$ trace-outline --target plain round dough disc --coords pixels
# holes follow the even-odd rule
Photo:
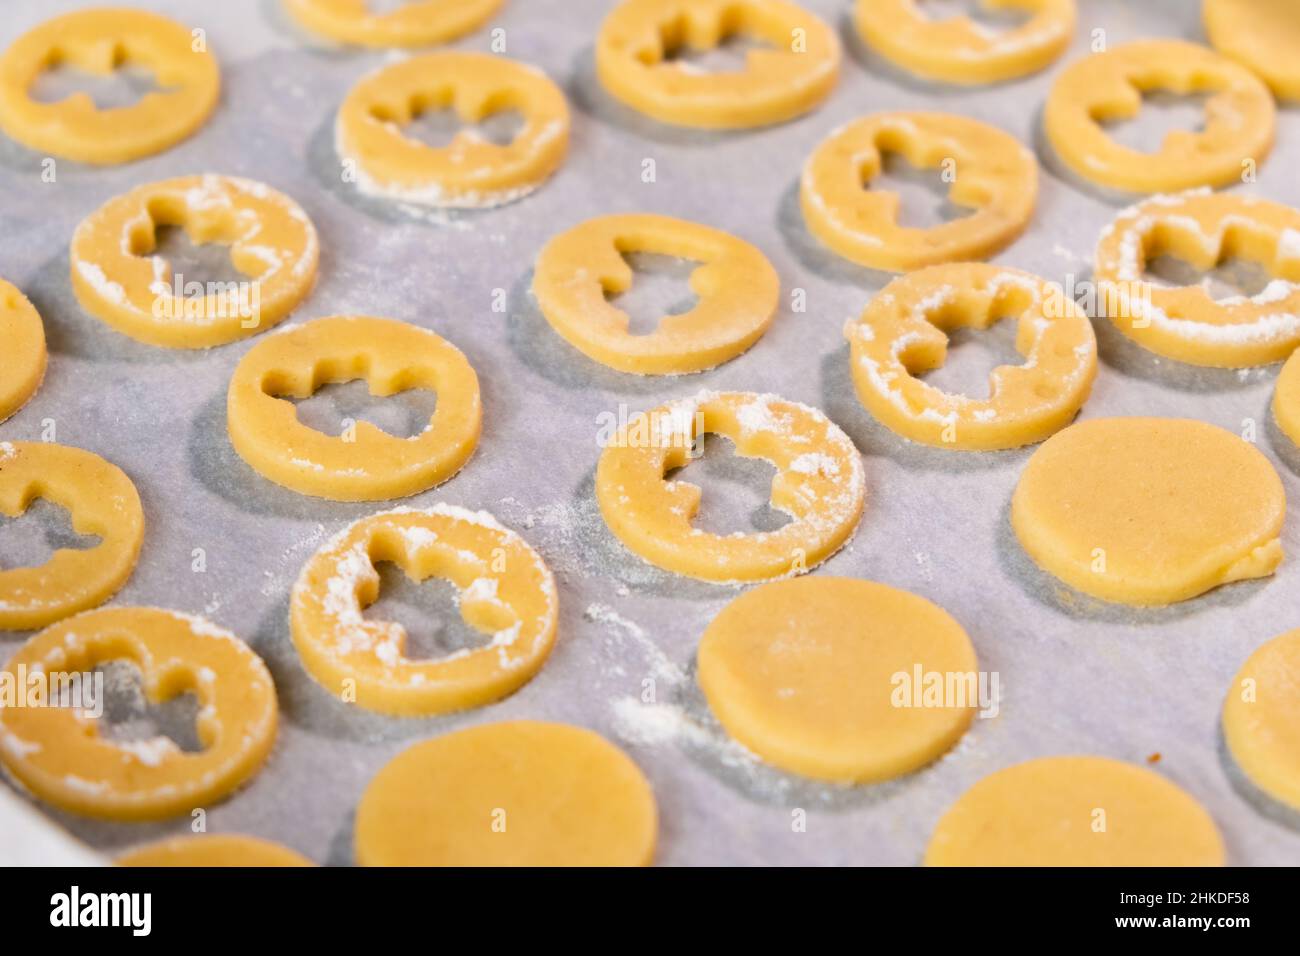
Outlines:
[[[385,765],[366,788],[356,812],[355,845],[357,863],[368,866],[595,866],[650,865],[657,835],[657,812],[652,790],[638,767],[620,750],[590,730],[557,723],[518,721],[481,725],[417,743]]]
[[[1233,759],[1252,782],[1272,797],[1300,811],[1300,628],[1269,641],[1249,657],[1237,675],[1226,697],[1222,717],[1224,735]]]
[[[873,582],[835,577],[800,577],[766,584],[733,600],[705,630],[698,652],[698,680],[715,715],[732,736],[774,766],[809,777],[848,782],[875,782],[902,775],[931,762],[954,745],[968,727],[979,701],[976,693],[964,688],[961,706],[954,696],[933,701],[941,706],[898,706],[898,699],[916,705],[927,674],[968,674],[978,682],[976,654],[963,628],[941,608],[913,594]],[[918,665],[923,680],[915,680]]]
[[[931,866],[1223,866],[1225,845],[1212,819],[1196,800],[1165,778],[1145,768],[1112,759],[1090,756],[1060,756],[1031,760],[994,773],[975,784],[944,814],[934,831],[924,861]]]

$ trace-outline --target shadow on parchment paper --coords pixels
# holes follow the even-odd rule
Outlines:
[[[1235,760],[1228,746],[1220,718],[1216,731],[1216,749],[1222,769],[1234,791],[1260,815],[1300,834],[1300,812],[1278,800],[1261,789],[1248,777]]]
[[[331,839],[326,851],[326,858],[321,862],[323,866],[340,867],[346,867],[355,866],[355,832],[356,806],[349,809],[336,833]]]
[[[1296,475],[1300,475],[1300,447],[1285,434],[1278,425],[1272,409],[1273,394],[1270,393],[1267,405],[1262,414],[1270,446],[1279,460]]]
[[[781,195],[777,204],[776,224],[779,233],[788,250],[795,256],[800,265],[822,278],[836,282],[854,285],[877,292],[895,278],[894,274],[858,265],[840,256],[824,246],[809,232],[805,224],[799,198],[799,181],[797,177]],[[867,303],[864,296],[863,307]]]
[[[1271,577],[1223,585],[1197,597],[1163,607],[1139,607],[1107,602],[1078,591],[1037,566],[1022,548],[1011,524],[1011,496],[1002,506],[995,548],[1002,571],[1019,586],[1023,593],[1041,605],[1077,620],[1124,625],[1156,626],[1175,623],[1217,607],[1233,607],[1246,603],[1271,583]]]

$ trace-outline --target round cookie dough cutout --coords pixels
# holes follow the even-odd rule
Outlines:
[[[1252,783],[1271,797],[1300,813],[1300,628],[1276,637],[1255,651],[1246,661],[1229,687],[1222,713],[1224,735],[1231,757]]]
[[[802,776],[842,783],[875,783],[910,773],[946,753],[966,731],[980,703],[978,666],[974,649],[964,629],[940,607],[908,592],[865,580],[810,576],[765,584],[734,599],[706,628],[698,650],[698,679],[711,708],[731,736],[771,765]],[[944,687],[956,690],[950,700]]]
[[[207,834],[167,839],[143,846],[119,856],[115,862],[118,866],[137,867],[219,867],[307,867],[315,865],[312,861],[293,850],[274,842],[249,836],[233,834]]]
[[[779,305],[780,285],[776,271],[759,249],[728,233],[685,220],[650,214],[597,216],[551,239],[538,256],[531,286],[541,312],[553,329],[580,352],[608,367],[635,374],[680,374],[707,370],[743,353],[767,331]],[[654,331],[643,335],[631,334],[629,316],[607,299],[632,287],[634,272],[624,257],[628,253],[652,253],[699,261],[688,282],[700,301],[688,311],[663,317]]]
[[[1264,80],[1278,98],[1293,101],[1300,101],[1300,7],[1291,0],[1204,0],[1203,20],[1210,43],[1217,51],[1250,69]]]
[[[1284,365],[1277,382],[1273,402],[1273,414],[1280,429],[1296,446],[1300,447],[1300,351],[1296,351]]]
[[[472,32],[487,23],[502,7],[504,0],[411,0],[385,12],[374,11],[371,0],[282,0],[283,8],[297,24],[312,33],[334,42],[370,47],[416,47],[445,43]]]
[[[936,825],[924,858],[927,866],[1100,866],[1125,867],[1223,866],[1225,861],[1224,842],[1211,816],[1193,797],[1155,772],[1129,763],[1095,756],[1058,756],[1031,760],[999,771],[979,781],[957,800]]]
[[[39,388],[46,372],[48,357],[43,325],[40,315],[28,299],[11,283],[0,279],[0,341],[5,345],[0,352],[0,424],[11,417],[27,403]]]
[[[356,809],[355,860],[362,866],[646,866],[652,862],[657,838],[657,812],[653,793],[641,770],[620,750],[590,730],[557,723],[518,721],[480,725],[415,744],[384,766],[369,783]]]
[[[1133,417],[1086,420],[1063,430],[1043,444],[1027,462],[1012,499],[1011,523],[1023,548],[1038,566],[1080,592],[1111,602],[1137,606],[1162,606],[1193,598],[1225,583],[1270,576],[1282,560],[1281,530],[1286,510],[1285,491],[1274,467],[1256,447],[1224,429],[1196,420]]]

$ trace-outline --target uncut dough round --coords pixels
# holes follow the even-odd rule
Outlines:
[[[79,223],[70,246],[70,275],[73,289],[82,308],[119,332],[144,343],[169,348],[210,348],[254,335],[279,323],[310,293],[316,278],[320,246],[314,226],[297,202],[257,181],[208,174],[182,177],[144,184],[112,199]],[[228,244],[231,263],[247,280],[203,284],[183,278],[165,257],[155,254],[158,226],[181,226],[194,244]]]
[[[1200,45],[1178,40],[1145,40],[1126,44],[1076,60],[1057,77],[1044,108],[1044,130],[1057,155],[1079,177],[1104,187],[1138,193],[1175,192],[1204,186],[1217,187],[1241,182],[1246,160],[1261,164],[1273,146],[1276,107],[1268,88],[1248,69]],[[1153,153],[1129,148],[1112,139],[1102,123],[1136,117],[1142,107],[1142,93],[1160,89],[1179,94],[1208,93],[1203,130],[1173,130],[1166,135],[1160,149]]]
[[[47,348],[41,317],[29,300],[11,283],[0,279],[0,340],[6,344],[0,355],[0,424],[20,410],[38,390],[43,380],[47,366]]]
[[[228,796],[256,773],[270,752],[276,734],[277,710],[274,686],[264,663],[238,637],[206,620],[159,608],[111,607],[75,615],[39,633],[16,651],[5,668],[11,675],[30,674],[38,664],[48,674],[84,674],[109,661],[128,660],[140,670],[144,695],[154,706],[189,691],[199,699],[196,727],[202,751],[184,752],[163,735],[128,743],[102,737],[96,719],[68,706],[0,707],[0,760],[21,785],[45,801],[73,813],[107,819],[141,821],[184,815]]]
[[[605,17],[597,38],[595,56],[597,75],[604,90],[625,105],[664,124],[707,129],[742,129],[781,123],[812,111],[830,96],[838,79],[842,51],[834,30],[809,11],[783,0],[624,0]],[[669,59],[677,49],[710,50],[736,34],[770,44],[747,52],[743,69],[732,72],[709,72]],[[793,49],[797,37],[804,49]]]
[[[1238,766],[1254,784],[1270,796],[1300,812],[1300,692],[1300,632],[1299,628],[1274,638],[1253,653],[1238,672],[1227,692],[1222,714],[1222,724],[1229,751]]]
[[[53,156],[102,166],[123,163],[161,152],[193,134],[206,120],[218,101],[220,83],[217,59],[202,45],[198,50],[190,29],[166,17],[135,9],[104,7],[73,12],[46,21],[15,40],[0,56],[0,130],[31,149]],[[69,65],[98,76],[108,76],[124,63],[149,69],[158,86],[130,106],[100,110],[88,94],[80,91],[55,102],[38,102],[29,92],[39,76],[54,64]]]
[[[1300,447],[1300,351],[1296,351],[1284,366],[1277,382],[1273,402],[1273,411],[1277,424],[1285,435],[1296,445]]]
[[[990,0],[982,5],[987,9],[1011,9],[1031,14],[1025,22],[1001,31],[993,31],[967,16],[956,16],[941,20],[931,19],[914,0],[856,0],[853,19],[859,36],[873,50],[898,67],[924,79],[963,85],[976,85],[996,83],[1029,75],[1047,67],[1065,51],[1074,35],[1076,19],[1075,0]]]
[[[595,486],[597,501],[606,524],[625,546],[651,564],[673,572],[716,583],[762,580],[803,573],[827,559],[846,543],[858,525],[865,501],[865,482],[860,455],[848,437],[818,410],[767,394],[702,391],[692,398],[678,400],[634,416],[606,445],[598,462]],[[789,514],[792,520],[775,531],[721,535],[691,527],[701,502],[701,489],[683,478],[664,480],[669,471],[688,465],[698,438],[705,432],[723,435],[734,443],[737,456],[765,458],[778,469],[772,481],[771,507]]]
[[[538,189],[562,164],[567,153],[570,118],[564,92],[539,69],[501,56],[467,52],[441,52],[401,59],[363,77],[347,94],[338,112],[335,128],[336,152],[362,194],[416,205],[449,208],[488,208],[515,201]],[[519,113],[525,124],[508,144],[495,144],[473,129],[461,129],[445,147],[434,147],[406,135],[402,129],[422,113],[443,108],[453,109],[462,123],[472,126],[505,109]]]
[[[490,514],[439,504],[425,510],[400,509],[364,518],[345,529],[309,559],[293,589],[290,611],[291,637],[309,674],[329,692],[343,699],[348,689],[358,707],[401,716],[440,714],[494,702],[517,690],[541,669],[555,641],[558,607],[554,580],[544,561],[520,536],[499,524]],[[465,622],[492,639],[481,646],[430,660],[405,658],[408,633],[400,623],[365,619],[363,609],[378,600],[380,583],[376,563],[395,562],[415,582],[435,576],[450,581],[458,591],[457,606]]]
[[[1171,196],[1157,196],[1123,211],[1103,233],[1097,249],[1094,273],[1098,304],[1122,333],[1154,353],[1195,365],[1232,368],[1255,366],[1285,360],[1300,344],[1300,211],[1255,197],[1198,191]],[[1204,271],[1238,256],[1264,265],[1273,278],[1261,293],[1215,300],[1202,284],[1169,288],[1144,281],[1147,263],[1163,255],[1173,255]]]
[[[999,771],[979,781],[957,800],[936,825],[925,855],[926,866],[1220,866],[1226,861],[1223,841],[1212,818],[1196,800],[1172,782],[1146,768],[1111,759],[1092,756],[1063,756],[1034,759]]]
[[[315,865],[312,861],[292,850],[277,843],[248,836],[233,834],[211,834],[172,838],[149,844],[123,854],[115,861],[118,866],[137,867],[306,867]]]
[[[640,769],[620,750],[590,730],[556,723],[517,721],[477,726],[414,744],[383,767],[369,783],[356,809],[355,858],[362,866],[644,866],[652,863],[657,835],[657,811],[652,791]]]
[[[710,369],[744,352],[766,332],[778,308],[780,285],[776,270],[756,247],[723,231],[672,217],[647,214],[624,214],[593,218],[551,239],[538,256],[531,288],[543,314],[553,329],[583,354],[615,370],[640,374],[680,374]],[[646,252],[698,261],[700,265],[690,274],[689,285],[700,301],[687,312],[664,316],[655,331],[645,335],[630,334],[628,315],[606,299],[629,290],[635,274],[623,254]]]
[[[698,650],[698,680],[712,710],[729,734],[751,751],[781,769],[813,778],[849,783],[878,782],[906,774],[933,761],[955,745],[968,728],[979,702],[975,683],[970,698],[922,704],[925,675],[968,675],[978,681],[978,665],[972,644],[962,627],[941,608],[911,593],[866,580],[811,576],[765,584],[731,601],[705,629]],[[909,688],[918,666],[923,679]]]
[[[450,41],[478,29],[498,12],[505,0],[412,0],[383,13],[373,11],[368,0],[283,0],[284,9],[303,28],[334,41],[371,47],[411,47],[432,45]]]
[[[1058,285],[1018,270],[977,263],[936,266],[895,279],[873,299],[859,320],[846,326],[854,388],[862,404],[879,420],[900,436],[932,446],[960,450],[988,450],[1012,448],[1041,441],[1071,422],[1088,397],[1097,369],[1097,345],[1089,318]],[[942,366],[947,358],[948,332],[961,327],[985,330],[1004,317],[1017,316],[1016,348],[1025,359],[1025,364],[998,366],[991,372],[989,398],[982,400],[943,391],[914,376]]]
[[[19,518],[37,497],[66,508],[73,528],[78,534],[99,536],[99,544],[85,549],[59,548],[43,566],[0,569],[0,630],[26,630],[39,628],[105,602],[123,586],[136,566],[144,535],[144,515],[139,495],[130,478],[118,467],[95,454],[77,448],[42,442],[0,442],[0,515]]]
[[[805,163],[800,182],[800,202],[806,226],[819,241],[844,258],[869,268],[902,273],[936,264],[987,258],[1013,242],[1028,226],[1036,204],[1038,171],[1034,155],[1005,131],[962,116],[930,112],[897,112],[872,115],[840,127],[819,145]],[[936,169],[955,163],[948,201],[975,210],[962,218],[924,229],[899,226],[900,196],[895,192],[869,189],[870,181],[881,173],[883,152],[899,152],[916,168]]]
[[[1291,0],[1204,0],[1203,15],[1205,29],[1211,45],[1219,52],[1242,64],[1263,78],[1277,97],[1293,101],[1300,100],[1300,7]]]
[[[1023,548],[1039,566],[1077,590],[1107,601],[1137,606],[1162,606],[1195,597],[1220,585],[1273,574],[1283,556],[1280,534],[1286,510],[1285,490],[1273,466],[1256,447],[1228,431],[1196,420],[1133,417],[1088,420],[1061,431],[1037,450],[1026,465],[1013,496],[1010,520]]]
[[[473,454],[480,433],[482,414],[478,377],[460,350],[431,331],[391,319],[365,316],[335,316],[310,321],[265,338],[243,357],[232,376],[227,397],[227,426],[235,450],[255,470],[268,479],[303,494],[342,501],[382,500],[417,494],[451,478]],[[428,425],[422,433],[405,439],[392,436],[366,421],[357,421],[349,434],[329,436],[298,421],[296,405],[280,396],[308,399],[321,385],[365,379],[373,396],[390,396],[415,387],[437,392],[437,405]]]

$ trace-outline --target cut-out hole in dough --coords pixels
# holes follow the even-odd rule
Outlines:
[[[992,370],[1000,366],[1016,366],[1024,364],[1025,359],[1015,348],[1016,320],[1001,319],[987,329],[957,328],[947,332],[948,340],[947,356],[943,365],[936,369],[912,373],[931,386],[949,394],[960,394],[976,400],[991,398],[990,377]]]
[[[706,433],[700,441],[701,455],[682,468],[672,470],[665,475],[665,481],[684,480],[701,488],[700,508],[692,523],[693,528],[714,534],[773,532],[790,522],[790,516],[771,507],[771,484],[776,470],[774,465],[762,458],[748,458],[736,454],[734,444],[724,436]]]
[[[170,266],[169,275],[163,280],[175,284],[178,276],[181,289],[190,283],[200,283],[206,291],[209,283],[230,283],[246,281],[249,277],[236,268],[231,259],[229,246],[219,242],[194,243],[181,225],[160,224],[155,227],[155,248],[144,255],[160,255]]]
[[[990,9],[985,0],[920,0],[917,7],[925,18],[934,22],[939,22],[964,17],[988,31],[1002,32],[1019,27],[1031,19],[1031,14],[1028,10],[1009,9]]]
[[[149,701],[144,691],[141,672],[133,662],[126,660],[112,660],[100,664],[95,670],[104,675],[103,716],[99,725],[100,736],[121,745],[143,744],[162,737],[170,740],[180,751],[196,754],[204,749],[197,728],[200,700],[192,690],[158,703]]]
[[[324,384],[309,397],[301,399],[286,395],[273,395],[296,404],[298,421],[308,427],[334,437],[339,437],[356,422],[365,421],[397,438],[412,438],[421,434],[428,428],[437,403],[436,392],[415,387],[389,396],[374,396],[363,378]]]
[[[33,100],[44,103],[60,102],[77,93],[89,95],[98,110],[126,108],[136,105],[145,95],[162,90],[153,71],[144,66],[127,61],[121,50],[115,58],[115,69],[108,75],[88,72],[56,58],[37,78],[28,92]]]
[[[1263,291],[1273,279],[1269,269],[1255,260],[1229,255],[1210,270],[1203,270],[1174,255],[1160,255],[1148,261],[1144,279],[1156,287],[1179,287],[1201,285],[1211,297],[1217,301],[1238,296],[1254,296]]]
[[[751,51],[759,49],[773,49],[772,45],[761,38],[739,33],[731,33],[725,36],[716,47],[703,50],[694,48],[683,42],[673,31],[669,31],[664,44],[665,50],[664,61],[677,64],[681,68],[694,73],[722,74],[743,72],[747,67],[747,57]]]
[[[1196,133],[1203,132],[1206,118],[1206,103],[1212,94],[1207,92],[1181,95],[1162,90],[1151,90],[1142,92],[1142,107],[1136,117],[1101,121],[1112,141],[1140,152],[1154,154],[1160,150],[1168,134],[1176,129]]]
[[[623,256],[635,273],[631,287],[625,292],[607,299],[611,305],[625,312],[629,317],[629,332],[633,335],[648,335],[656,332],[663,317],[688,312],[698,304],[698,298],[689,285],[690,276],[700,266],[700,262],[657,253],[629,252]]]
[[[944,181],[941,170],[914,167],[903,154],[886,149],[881,150],[882,167],[880,173],[863,186],[869,190],[896,193],[899,197],[898,225],[905,228],[931,228],[971,215],[973,209],[953,203],[949,196],[951,184]]]
[[[0,513],[0,570],[39,567],[49,562],[55,551],[62,549],[84,550],[98,546],[101,540],[97,535],[80,535],[73,527],[70,514],[65,508],[42,498],[36,498],[23,514],[14,519]]]
[[[399,623],[406,629],[408,637],[403,653],[405,660],[435,660],[462,651],[485,646],[491,643],[493,635],[478,629],[466,621],[459,611],[459,591],[451,581],[438,577],[431,577],[420,582],[415,581],[393,562],[378,561],[375,565],[380,577],[379,598],[363,611],[367,620]]]
[[[505,146],[511,143],[523,129],[526,121],[518,110],[506,109],[491,113],[478,123],[466,124],[451,107],[414,109],[412,121],[402,127],[402,135],[434,148],[446,148],[458,134],[463,131],[476,138],[500,146]]]

